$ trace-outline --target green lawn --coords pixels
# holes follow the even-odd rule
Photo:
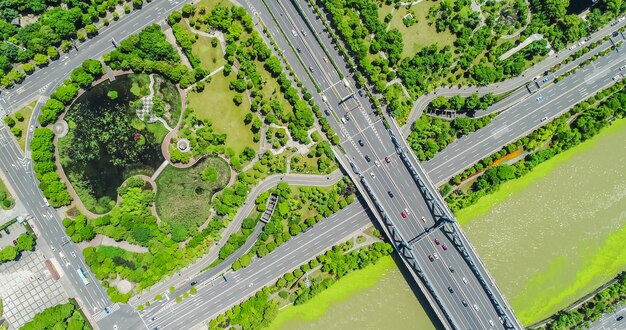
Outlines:
[[[156,95],[164,100],[166,104],[166,107],[169,106],[169,110],[164,113],[164,119],[169,123],[170,127],[174,127],[177,124],[180,117],[182,106],[181,101],[181,97],[175,85],[168,80],[158,75],[154,75],[155,83],[154,87]]]
[[[215,48],[211,44],[211,38],[200,35],[197,35],[198,37],[192,47],[192,53],[197,56],[201,62],[201,67],[208,70],[212,72],[226,63],[221,45],[219,43]],[[186,22],[182,21],[178,23],[181,28],[188,31],[193,34],[190,29]]]
[[[218,73],[213,76],[211,81],[201,93],[191,92],[188,95],[188,106],[194,110],[198,118],[209,118],[213,124],[214,131],[219,134],[223,133],[227,133],[226,146],[232,148],[238,154],[242,152],[246,146],[258,151],[258,143],[253,142],[253,134],[248,126],[244,125],[244,117],[250,110],[250,105],[247,96],[243,94],[243,103],[237,107],[233,102],[233,98],[237,93],[233,91],[229,90],[228,86],[231,79],[235,79],[235,74],[231,73],[230,77],[225,77],[222,73]]]
[[[131,74],[129,76],[132,81],[132,85],[130,90],[132,94],[139,98],[150,94],[149,84],[150,86],[150,79],[148,74]]]
[[[161,220],[173,225],[179,224],[185,226],[189,231],[194,230],[208,219],[211,207],[210,200],[212,195],[223,188],[228,182],[230,178],[230,167],[224,160],[218,157],[206,157],[194,166],[186,169],[181,169],[170,166],[166,167],[156,180],[157,185],[156,208]],[[211,182],[204,181],[200,175],[203,170],[210,167],[214,168],[217,173],[217,178]]]
[[[402,57],[412,57],[420,48],[436,43],[441,47],[448,45],[454,48],[453,43],[457,38],[448,31],[438,33],[434,25],[429,25],[427,16],[430,8],[437,2],[423,1],[418,4],[414,5],[407,11],[406,7],[402,6],[393,13],[393,18],[390,23],[390,28],[395,28],[399,30],[402,35],[404,46]],[[403,18],[408,12],[412,12],[414,17],[418,21],[408,28],[403,24]]]

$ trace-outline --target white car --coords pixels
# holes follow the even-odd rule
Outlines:
[[[407,208],[405,208],[404,211],[407,215],[410,215],[409,209]]]
[[[421,220],[425,223],[426,223],[426,219],[423,215],[421,218]]]
[[[462,280],[465,284],[468,284],[468,282],[467,278],[463,277]]]
[[[622,65],[624,66],[620,67],[620,72],[622,70],[626,70],[626,65]]]
[[[434,254],[433,252],[433,256],[436,257],[434,258],[438,260],[439,258],[438,254],[435,252]]]
[[[474,304],[473,307],[477,312],[479,309],[477,304]]]
[[[371,171],[370,175],[372,178],[373,179],[377,178],[376,177],[374,173],[372,172]]]
[[[378,168],[379,167],[381,166],[380,162],[377,160],[376,159],[375,164]]]

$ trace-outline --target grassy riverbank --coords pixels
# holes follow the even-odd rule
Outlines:
[[[353,294],[362,290],[373,286],[390,270],[397,267],[391,256],[385,256],[378,260],[376,264],[368,266],[367,268],[351,273],[344,277],[332,286],[319,294],[305,304],[296,306],[291,305],[281,310],[268,329],[275,330],[280,329],[285,322],[296,319],[311,321],[323,316],[334,304],[343,301]]]
[[[458,212],[457,216],[510,302],[523,324],[530,324],[549,316],[591,291],[626,268],[626,230],[624,164],[623,142],[626,138],[626,120],[622,119],[605,128],[595,137],[539,165],[523,177],[502,184],[497,192],[483,197],[476,204]]]

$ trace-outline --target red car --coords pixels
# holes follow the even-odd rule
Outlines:
[[[407,218],[407,214],[405,212],[401,212],[402,219],[403,218]]]
[[[440,245],[440,243],[438,239],[435,239],[434,241],[436,245]]]
[[[385,160],[388,164],[391,163],[391,159],[389,157],[385,157]]]
[[[17,245],[17,241],[15,240],[13,240],[14,247],[15,246]]]
[[[446,245],[444,244],[443,243],[442,248],[445,252],[447,249],[448,249]]]

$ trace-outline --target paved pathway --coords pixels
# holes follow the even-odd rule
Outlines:
[[[109,237],[104,235],[98,234],[92,240],[84,242],[78,243],[81,251],[88,247],[94,247],[102,245],[107,246],[114,246],[131,252],[140,253],[148,253],[148,248],[133,244],[126,241],[116,241]]]
[[[239,230],[243,221],[256,207],[255,200],[262,193],[272,188],[282,181],[286,182],[292,185],[311,186],[329,186],[334,184],[343,178],[343,174],[339,169],[327,176],[323,175],[289,174],[279,174],[271,175],[251,189],[246,200],[226,229],[220,235],[221,239],[209,252],[186,268],[160,282],[138,296],[132,298],[129,302],[132,306],[137,306],[143,304],[148,301],[152,301],[157,294],[162,294],[167,291],[169,287],[174,286],[182,280],[195,276],[203,269],[218,259],[219,247],[223,246],[231,235]]]

